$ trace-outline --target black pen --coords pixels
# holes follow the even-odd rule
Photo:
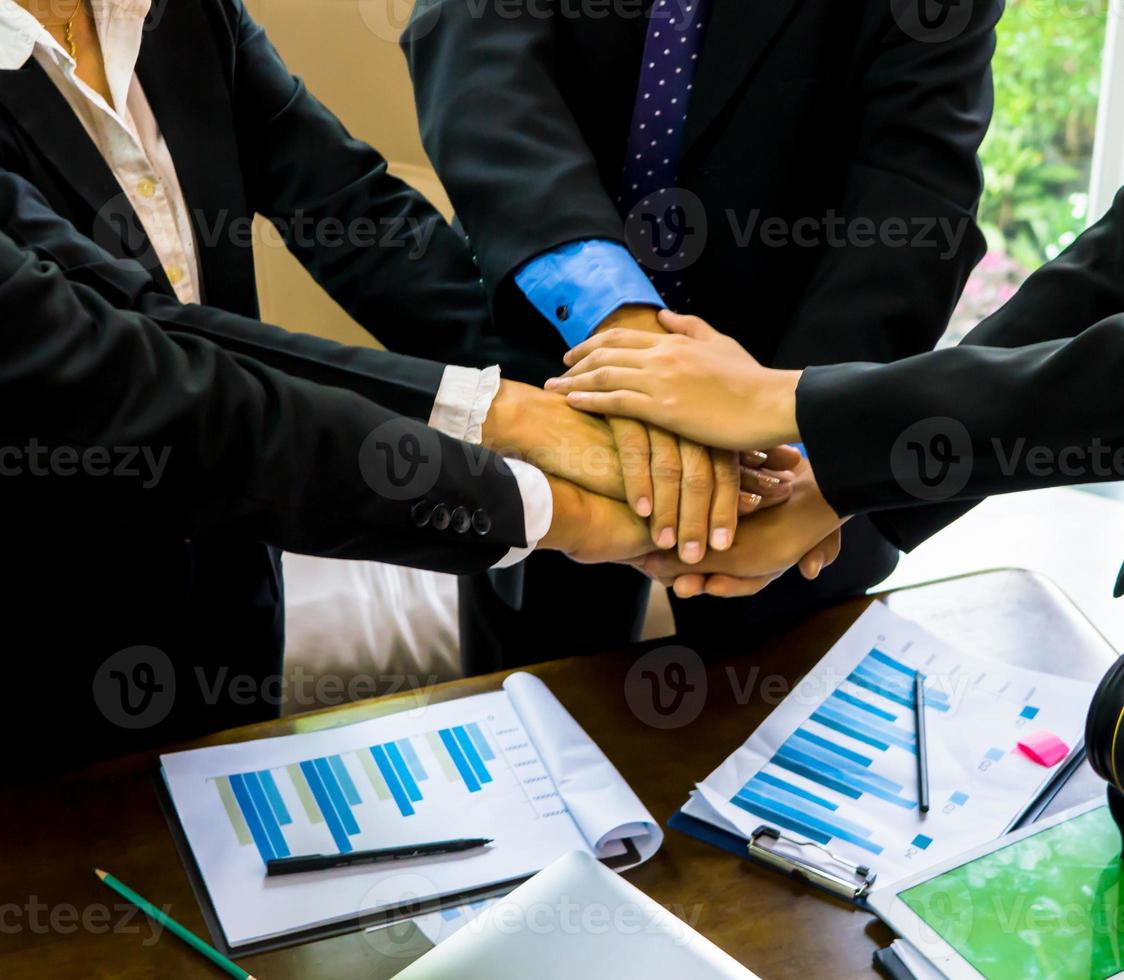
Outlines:
[[[270,860],[266,864],[266,875],[272,877],[307,872],[328,870],[423,857],[457,853],[484,847],[492,843],[492,839],[475,838],[440,841],[381,849],[357,851],[341,854],[320,854],[290,857]]]
[[[923,675],[918,670],[915,674],[914,693],[914,704],[917,747],[918,799],[920,813],[929,812],[929,783],[925,710],[925,692]]]

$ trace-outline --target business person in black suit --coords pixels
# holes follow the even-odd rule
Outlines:
[[[414,79],[424,141],[472,243],[494,306],[497,335],[511,349],[554,357],[590,333],[624,323],[660,332],[654,313],[662,305],[700,315],[767,364],[790,368],[855,359],[890,361],[934,345],[984,244],[973,218],[982,180],[975,154],[991,117],[990,61],[1000,1],[940,6],[925,0],[867,0],[843,5],[829,0],[662,0],[612,5],[474,3],[469,0],[420,0],[402,40]],[[716,642],[766,616],[785,615],[872,584],[892,570],[897,552],[867,521],[851,521],[844,558],[812,586],[793,576],[773,590],[766,603],[675,605],[680,632],[698,642]],[[561,630],[543,638],[533,622],[500,602],[484,576],[465,587],[464,608],[477,610],[469,648],[566,652],[581,638]],[[534,561],[527,564],[524,606],[542,615],[552,602],[597,601],[598,619],[615,603],[621,640],[638,626],[637,585],[607,574],[601,584],[556,568],[536,581]],[[646,490],[629,494],[641,514],[651,512]],[[649,426],[651,451],[666,437]],[[528,320],[528,303],[541,313],[537,326]]]
[[[347,387],[312,383],[114,305],[0,234],[0,303],[6,326],[0,337],[0,493],[4,499],[5,541],[38,537],[40,548],[4,549],[8,572],[1,601],[9,627],[9,720],[29,749],[16,755],[30,766],[59,765],[273,714],[280,696],[282,639],[278,581],[254,575],[275,548],[332,557],[353,557],[464,574],[519,557],[529,545],[560,550],[580,560],[628,557],[648,548],[647,528],[626,506],[550,477],[551,515],[539,541],[530,541],[524,486],[511,463],[480,447],[464,444],[386,409]],[[437,462],[404,482],[389,479],[417,464],[416,446]],[[244,557],[240,576],[210,565]]]
[[[1119,381],[1124,365],[1124,192],[1120,192],[1108,213],[1055,259],[1036,271],[1006,305],[972,330],[958,347],[917,355],[891,364],[855,363],[786,371],[766,369],[735,343],[697,319],[663,315],[676,336],[654,339],[638,333],[606,333],[567,355],[574,368],[551,386],[586,410],[617,412],[730,446],[757,444],[757,439],[803,440],[809,454],[788,504],[744,523],[734,548],[694,569],[658,557],[645,565],[654,574],[675,580],[681,594],[733,595],[757,591],[811,547],[820,547],[825,563],[839,551],[836,533],[842,517],[869,512],[881,532],[908,551],[989,495],[1035,488],[1124,479],[1124,424]],[[1124,593],[1124,571],[1115,590]]]
[[[392,348],[455,363],[489,361],[480,344],[471,341],[489,320],[479,276],[462,242],[418,193],[388,175],[381,155],[355,140],[288,70],[238,0],[174,0],[156,5],[76,3],[66,26],[52,18],[58,6],[34,5],[35,14],[8,0],[0,24],[0,168],[34,186],[38,198],[4,181],[4,227],[19,242],[94,287],[116,307],[142,311],[172,333],[194,335],[297,376],[354,390],[425,422],[443,405],[444,365],[339,349],[320,341],[258,326],[249,219],[262,213],[284,230],[286,244],[342,306]],[[116,642],[150,636],[185,650],[202,649],[232,670],[252,660],[268,675],[280,656],[283,594],[279,549],[266,542],[208,530],[194,535],[157,534],[122,524],[48,522],[11,527],[4,543],[11,564],[25,570],[27,592],[46,595],[61,560],[81,587],[83,617],[41,616],[40,641],[55,651],[73,647],[72,625],[85,619],[84,646],[108,651]],[[467,384],[469,402],[453,408],[463,427],[470,419],[516,454],[528,447],[517,437],[537,416],[503,383],[490,407],[478,397],[484,385]],[[556,414],[533,435],[570,439]],[[89,239],[127,264],[122,272],[100,254],[88,258]],[[462,514],[453,506],[448,517],[464,532]],[[130,610],[146,610],[131,627],[125,628]],[[235,717],[215,710],[212,725]],[[94,16],[110,18],[100,34]]]
[[[422,196],[389,173],[380,153],[357,140],[290,72],[239,0],[167,0],[146,11],[134,5],[115,11],[114,40],[102,51],[89,4],[77,4],[75,26],[77,76],[95,89],[109,110],[65,78],[65,51],[42,36],[30,52],[23,38],[40,30],[61,36],[61,26],[42,27],[29,12],[0,26],[0,166],[31,181],[57,213],[112,254],[141,262],[165,293],[251,317],[258,311],[249,221],[258,213],[275,222],[290,250],[339,304],[391,349],[453,363],[467,363],[461,352],[491,364],[475,340],[489,321],[477,272],[461,239]]]
[[[399,414],[425,422],[433,420],[449,364],[373,348],[349,347],[311,335],[282,329],[230,311],[199,304],[184,304],[164,290],[136,260],[116,259],[52,210],[38,189],[21,177],[0,169],[0,229],[19,246],[58,266],[71,282],[88,286],[120,310],[141,313],[168,332],[198,337],[296,377],[352,391]],[[624,491],[613,455],[611,435],[601,421],[567,408],[561,398],[521,383],[502,378],[481,427],[480,440],[489,448],[542,463],[545,468],[594,492],[620,498]],[[599,455],[601,467],[580,466],[583,451]],[[446,432],[459,438],[466,433],[462,430]]]

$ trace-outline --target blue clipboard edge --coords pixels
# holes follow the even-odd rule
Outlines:
[[[667,820],[667,827],[733,854],[773,874],[781,874],[776,869],[752,857],[748,852],[748,840],[736,834],[723,830],[678,810]],[[813,891],[828,896],[854,908],[872,911],[865,899],[850,901],[831,891],[801,877],[793,875],[791,880]]]
[[[998,839],[1037,823],[1043,816],[1045,810],[1086,759],[1083,739],[1071,753],[1069,758],[1061,764],[1053,776],[1015,818]],[[667,820],[667,827],[716,847],[775,873],[779,873],[776,869],[753,858],[748,852],[748,840],[738,835],[721,829],[679,810]],[[846,902],[854,907],[874,912],[865,899],[849,902],[838,895],[803,878],[793,876],[793,880],[798,881],[805,886]]]

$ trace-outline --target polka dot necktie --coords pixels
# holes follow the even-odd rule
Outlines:
[[[633,252],[669,305],[681,309],[690,303],[684,285],[684,261],[688,258],[679,247],[683,244],[686,217],[676,195],[677,176],[689,101],[697,70],[708,14],[714,0],[655,0],[651,10],[624,166],[621,193],[618,200],[626,220],[626,235]]]

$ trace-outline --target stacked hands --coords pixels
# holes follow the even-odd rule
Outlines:
[[[624,561],[686,597],[704,594],[727,597],[755,594],[795,565],[806,579],[815,579],[839,554],[842,520],[820,494],[809,462],[789,442],[800,441],[795,418],[795,390],[801,372],[765,369],[733,339],[721,334],[699,319],[644,307],[625,307],[564,358],[568,372],[547,382],[545,391],[504,381],[484,428],[484,441],[491,449],[528,460],[547,473],[554,497],[554,521],[540,547],[560,550],[581,562]]]

